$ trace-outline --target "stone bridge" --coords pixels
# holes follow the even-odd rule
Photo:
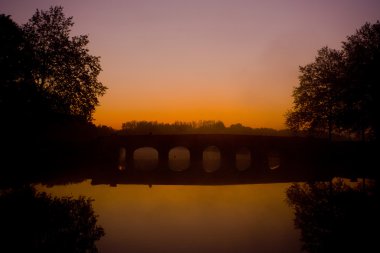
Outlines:
[[[119,167],[129,178],[145,176],[153,177],[155,175],[161,178],[178,178],[183,177],[206,178],[225,178],[238,177],[245,178],[249,177],[262,178],[270,177],[274,175],[282,177],[313,173],[316,169],[321,160],[325,155],[328,144],[327,140],[296,137],[263,136],[243,135],[214,134],[187,134],[183,135],[142,135],[114,136],[110,137],[104,141],[104,148],[109,154],[113,154],[112,159],[117,163],[114,168]],[[158,163],[157,168],[151,171],[140,171],[135,167],[134,152],[139,149],[145,147],[154,148],[158,154]],[[170,170],[169,161],[169,151],[177,147],[184,147],[190,152],[190,164],[188,169],[178,172]],[[220,168],[211,173],[205,172],[203,164],[204,151],[209,147],[216,147],[220,153]],[[243,149],[249,151],[250,157],[250,164],[248,168],[243,171],[236,169],[236,154]],[[279,166],[275,166],[275,171],[271,166],[270,162],[271,156],[275,156],[278,161]]]

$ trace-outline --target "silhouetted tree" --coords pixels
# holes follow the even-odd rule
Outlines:
[[[34,114],[37,110],[36,106],[38,105],[40,98],[37,94],[37,91],[32,79],[31,72],[33,62],[32,59],[32,52],[28,43],[25,39],[21,28],[8,16],[4,15],[0,15],[0,111],[3,123],[2,122],[1,127],[5,127],[10,124],[13,127],[21,122],[29,121],[35,116]]]
[[[1,88],[8,88],[13,85],[18,81],[19,83],[29,81],[27,74],[31,67],[31,52],[28,52],[28,47],[27,43],[24,38],[22,30],[19,27],[10,17],[2,14],[0,16],[0,61],[1,67],[0,69],[1,73],[0,78],[1,84]],[[6,98],[2,93],[2,99]]]
[[[0,191],[0,222],[1,226],[0,235],[0,252],[7,252],[97,252],[95,242],[105,235],[103,228],[97,225],[97,217],[94,213],[91,202],[93,200],[82,197],[75,199],[71,197],[56,198],[44,193],[37,192],[33,187],[26,186],[16,189],[4,190]]]
[[[101,69],[98,57],[90,55],[87,46],[89,42],[87,35],[83,35],[70,37],[70,30],[73,25],[72,17],[66,18],[61,7],[52,7],[47,11],[43,11],[37,10],[30,20],[23,26],[23,30],[25,38],[31,46],[34,56],[34,66],[32,70],[32,77],[40,94],[47,98],[50,106],[54,112],[78,117],[85,120],[90,121],[96,106],[99,104],[98,97],[104,95],[106,87],[97,79]]]
[[[343,125],[353,131],[360,131],[363,138],[366,132],[378,136],[379,132],[380,104],[380,22],[378,21],[374,24],[367,23],[363,26],[353,35],[348,37],[347,41],[343,42],[343,48],[345,56],[346,66],[345,77],[344,98],[346,101],[345,115]]]
[[[287,131],[281,130],[279,131],[274,129],[266,128],[253,128],[245,126],[239,123],[237,124],[233,124],[229,127],[226,127],[222,121],[206,120],[195,122],[196,121],[189,122],[185,122],[177,121],[173,123],[163,123],[155,121],[131,121],[123,123],[121,132],[124,134],[146,134],[150,133],[157,134],[213,134],[217,133],[220,134],[243,134],[266,135],[277,135],[288,136],[291,134]]]
[[[291,129],[324,132],[328,133],[330,140],[332,132],[361,132],[362,138],[369,134],[377,138],[379,130],[380,96],[379,92],[380,78],[380,25],[379,21],[374,24],[365,23],[354,35],[347,37],[347,41],[343,42],[343,47],[341,51],[333,50],[326,47],[320,49],[314,62],[300,68],[299,86],[295,88],[293,93],[294,101],[294,107],[287,115],[286,123]]]
[[[236,123],[238,124],[233,124],[229,127],[231,132],[233,133],[237,133],[252,134],[252,131],[253,129],[249,127],[245,126],[244,126],[240,123]]]
[[[293,92],[294,102],[294,107],[292,111],[288,113],[286,123],[291,129],[323,132],[327,132],[330,139],[333,131],[337,124],[337,118],[342,106],[340,99],[339,83],[343,74],[343,55],[341,51],[334,50],[327,47],[318,50],[318,54],[314,62],[300,68],[301,75],[299,77],[300,82],[299,86],[295,88]]]

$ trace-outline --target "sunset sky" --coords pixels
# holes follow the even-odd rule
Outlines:
[[[69,0],[65,1],[43,0],[0,0],[0,12],[11,16],[19,24],[25,23],[34,13],[37,8],[46,10],[53,5],[63,5],[66,16],[74,16],[74,27],[71,35],[88,34],[90,41],[90,53],[101,57],[102,72],[99,78],[109,88],[106,95],[102,97],[94,115],[95,123],[120,128],[123,121],[142,120],[170,122],[178,121],[221,120],[228,125],[239,122],[252,127],[269,127],[279,129],[284,128],[284,115],[292,105],[292,90],[298,83],[298,66],[312,62],[318,49],[324,46],[339,48],[343,40],[366,22],[373,23],[380,19],[380,0],[323,0],[318,1],[296,0],[269,0],[265,1],[243,0],[136,0],[132,1],[114,0]]]

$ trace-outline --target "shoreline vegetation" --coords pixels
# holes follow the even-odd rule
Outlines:
[[[278,130],[270,128],[254,128],[242,125],[241,123],[231,124],[230,126],[226,126],[221,120],[201,120],[199,121],[190,121],[192,122],[177,121],[173,123],[169,123],[153,121],[130,121],[123,123],[121,129],[114,132],[124,135],[143,134],[242,134],[247,135],[290,136],[293,134],[287,129]]]
[[[262,127],[258,127],[258,128],[246,126],[240,123],[231,124],[230,126],[225,125],[223,121],[217,120],[201,120],[199,121],[190,121],[192,122],[177,121],[173,123],[169,123],[153,121],[129,121],[122,124],[122,128],[119,130],[114,130],[106,126],[98,126],[99,129],[103,129],[105,132],[107,128],[111,132],[122,135],[126,135],[161,134],[228,134],[247,135],[270,136],[299,137],[312,137],[328,139],[328,134],[323,131],[319,132],[315,131],[311,133],[307,131],[293,131],[290,129],[277,129]],[[352,141],[361,140],[360,136],[353,134],[340,134],[336,133],[332,135],[332,140],[354,140]]]

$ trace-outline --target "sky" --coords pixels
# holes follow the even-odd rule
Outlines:
[[[100,103],[94,114],[94,123],[110,126],[118,130],[123,122],[134,120],[143,120],[164,122],[210,120],[222,120],[227,125],[238,123],[253,127],[285,128],[285,114],[292,106],[292,91],[298,84],[299,67],[312,62],[316,56],[317,50],[324,46],[339,49],[343,41],[366,22],[373,23],[380,19],[380,1],[376,0],[268,0],[264,1],[244,0],[106,0],[65,0],[0,0],[0,13],[10,15],[17,24],[24,24],[34,13],[36,9],[45,10],[54,5],[63,6],[66,17],[73,16],[74,25],[72,35],[88,34],[90,54],[101,57],[102,71],[98,79],[108,88],[107,94],[100,98]]]

